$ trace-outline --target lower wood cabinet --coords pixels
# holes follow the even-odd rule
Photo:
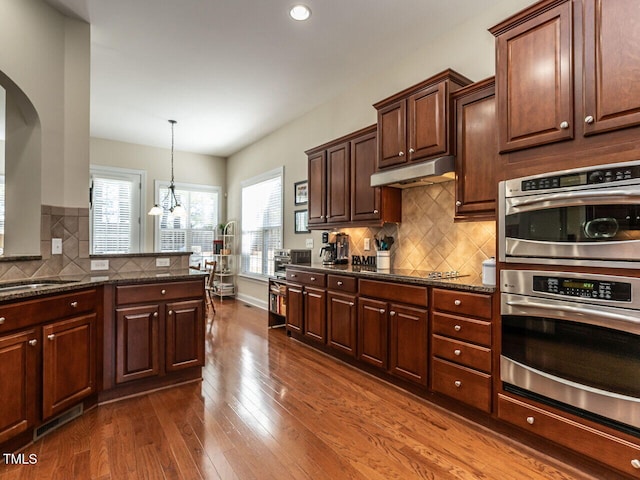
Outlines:
[[[303,335],[309,338],[320,343],[326,343],[326,291],[323,289],[306,286],[303,293],[304,297],[304,320]]]
[[[304,314],[304,300],[303,291],[304,287],[302,285],[292,284],[287,284],[287,300],[288,298],[287,312],[285,325],[288,332],[302,333]]]
[[[166,362],[165,366],[167,371],[174,371],[204,365],[204,331],[202,327],[203,309],[203,302],[199,300],[189,300],[180,302],[171,302],[166,305]]]
[[[159,305],[147,305],[136,307],[129,307],[116,309],[116,384],[158,375],[160,373],[159,354],[160,345],[159,340]]]
[[[421,385],[426,386],[427,382],[427,353],[428,347],[427,334],[428,312],[424,309],[395,304],[389,304],[389,315],[391,320],[390,329],[390,336],[389,369],[390,373],[397,376]]]
[[[355,357],[357,353],[357,318],[358,314],[357,303],[357,298],[355,294],[347,293],[339,293],[329,291],[327,294],[327,343],[330,347],[351,357]]]
[[[383,301],[362,297],[360,296],[358,310],[358,359],[381,369],[387,369],[388,363],[388,324],[387,303]]]

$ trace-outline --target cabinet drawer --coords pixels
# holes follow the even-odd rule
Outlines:
[[[491,372],[491,350],[487,348],[448,338],[437,335],[433,335],[432,340],[432,351],[433,355],[476,369],[489,373]]]
[[[428,306],[427,293],[427,288],[422,286],[409,285],[361,279],[359,285],[359,291],[361,295],[372,297],[389,301],[424,307]]]
[[[0,306],[0,320],[0,333],[48,321],[95,310],[97,289],[75,291],[68,293],[21,302]]]
[[[434,358],[432,364],[432,389],[437,392],[447,395],[486,412],[491,412],[491,376],[462,366],[455,365],[439,359]]]
[[[434,312],[432,318],[432,331],[433,333],[488,347],[491,347],[491,323],[483,321]]]
[[[498,417],[503,420],[592,458],[633,477],[638,476],[638,469],[634,468],[631,462],[637,463],[640,458],[640,445],[626,441],[542,409],[530,405],[524,402],[499,394],[498,399]]]
[[[328,289],[336,291],[341,291],[345,292],[354,293],[357,291],[357,279],[353,277],[334,275],[327,275],[327,285]]]
[[[140,303],[155,301],[160,301],[171,300],[194,297],[202,297],[204,294],[204,284],[202,280],[196,281],[172,282],[118,286],[116,288],[116,301],[117,305]]]
[[[309,285],[319,287],[325,287],[326,283],[326,275],[321,273],[309,272],[299,270],[295,270],[287,269],[286,274],[287,281],[305,285]]]
[[[433,288],[433,308],[436,310],[449,312],[483,318],[491,319],[492,315],[491,308],[491,296],[489,295]]]

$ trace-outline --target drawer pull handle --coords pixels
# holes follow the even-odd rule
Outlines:
[[[78,304],[78,302],[76,301],[74,301],[70,303],[70,306],[73,308],[77,308]]]
[[[526,418],[527,423],[531,425],[533,425],[535,421],[535,418],[532,416],[530,416]]]
[[[55,338],[55,334],[50,334],[47,336],[48,340],[53,341]]]
[[[36,346],[37,344],[37,339],[32,339],[28,341],[28,344],[31,346]]]
[[[385,310],[383,309],[379,309],[379,313],[382,314],[386,313],[385,312]]]
[[[455,331],[457,332],[461,331],[461,328],[463,328],[459,325],[455,325],[454,328]]]
[[[166,294],[166,290],[164,289],[162,289],[161,292],[162,295],[165,295]]]
[[[460,306],[462,302],[460,301],[462,300],[457,299],[454,301],[454,305],[459,306]]]
[[[315,281],[316,279],[316,277],[310,277],[310,281]]]
[[[6,320],[6,318],[4,317],[0,317],[0,325],[4,324]]]
[[[153,315],[154,318],[157,318],[158,316],[158,312],[154,312]]]
[[[342,286],[343,284],[343,282],[342,281],[338,281],[337,284],[338,286]]]
[[[632,467],[636,469],[640,469],[640,460],[638,459],[634,459],[630,461],[632,462],[631,463]]]
[[[454,384],[456,388],[460,388],[462,384],[463,383],[459,380],[456,380],[454,383]]]
[[[460,356],[462,352],[461,351],[460,349],[456,349],[455,348],[454,353],[456,356]]]
[[[396,312],[395,311],[391,311],[389,312],[390,316],[395,316],[396,314]]]

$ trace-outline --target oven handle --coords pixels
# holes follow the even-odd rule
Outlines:
[[[544,204],[548,206],[555,202],[563,202],[563,205],[569,206],[573,205],[592,204],[596,201],[600,202],[621,203],[629,203],[633,199],[640,199],[640,193],[634,189],[622,190],[612,190],[604,189],[601,191],[595,190],[581,191],[577,191],[566,193],[562,193],[539,195],[523,198],[513,198],[509,199],[509,206],[513,208],[520,208],[540,204]]]
[[[612,328],[623,331],[630,331],[627,329],[619,328],[606,321],[611,320],[621,322],[625,325],[633,325],[637,330],[640,326],[640,322],[632,319],[627,315],[619,314],[613,312],[603,311],[598,311],[594,309],[560,304],[549,304],[534,302],[524,302],[507,300],[505,303],[509,306],[527,308],[535,308],[545,310],[560,311],[587,316],[589,319],[586,323],[607,328]]]

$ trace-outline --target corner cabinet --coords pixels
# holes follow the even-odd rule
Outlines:
[[[438,156],[451,155],[453,150],[453,135],[451,125],[451,115],[450,94],[460,88],[471,83],[469,79],[452,70],[446,70],[422,82],[379,102],[374,105],[378,112],[377,130],[378,134],[378,152],[377,171],[413,162],[419,162]]]
[[[386,222],[401,222],[401,192],[397,189],[386,187],[370,187],[370,175],[375,172],[377,143],[376,126],[373,125],[305,152],[308,157],[308,174],[309,196],[308,205],[309,217],[308,224],[310,229],[324,229],[332,227],[369,226],[381,225]]]

